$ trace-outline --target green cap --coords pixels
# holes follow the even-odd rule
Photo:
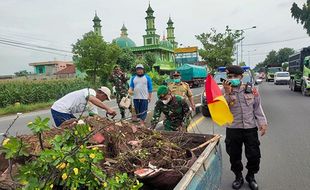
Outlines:
[[[157,95],[159,99],[160,98],[166,95],[167,93],[168,95],[169,90],[167,86],[161,85],[163,86],[159,86],[157,91]]]

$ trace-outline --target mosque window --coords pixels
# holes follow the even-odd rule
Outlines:
[[[147,44],[152,44],[153,42],[152,43],[152,38],[148,38],[147,40]]]

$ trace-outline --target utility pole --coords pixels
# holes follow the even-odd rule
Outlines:
[[[241,35],[241,39],[240,43],[241,47],[240,46],[241,52],[241,62],[243,62],[243,34],[245,30],[248,30],[258,28],[255,26],[253,26],[249,28],[245,28],[238,31],[242,31]]]

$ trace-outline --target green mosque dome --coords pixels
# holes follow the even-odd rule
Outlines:
[[[165,36],[161,42],[160,40],[160,44],[159,42],[160,46],[161,46],[171,49],[173,49],[173,47],[172,43],[165,39]]]
[[[121,36],[113,40],[113,42],[115,42],[119,47],[123,48],[127,48],[136,47],[136,46],[135,42],[128,37],[127,29],[124,24],[121,30]]]

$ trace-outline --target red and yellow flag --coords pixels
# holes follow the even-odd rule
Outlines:
[[[205,89],[206,95],[206,99],[211,116],[213,121],[220,126],[221,126],[232,123],[234,118],[233,117],[232,113],[230,111],[228,104],[221,91],[219,87],[211,75],[209,74],[206,79]]]

